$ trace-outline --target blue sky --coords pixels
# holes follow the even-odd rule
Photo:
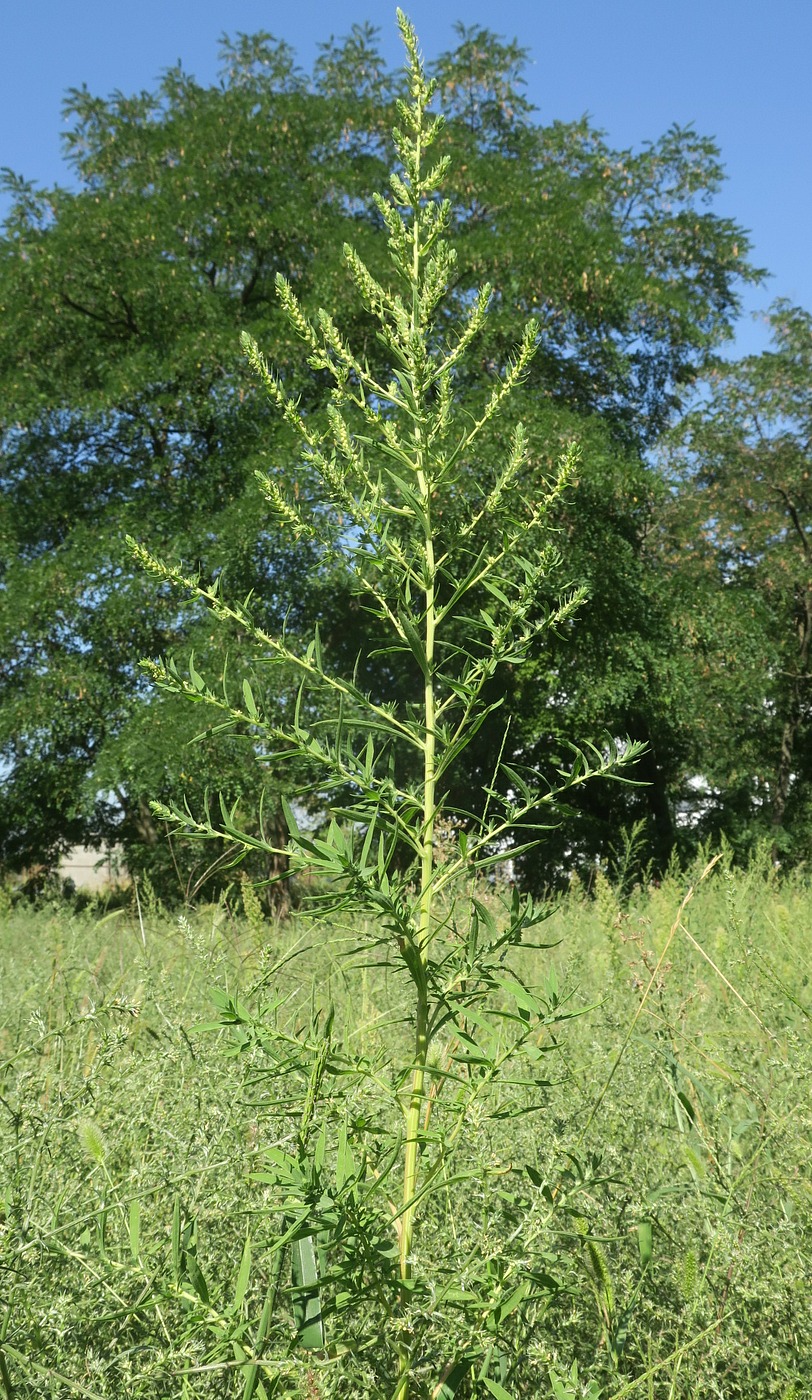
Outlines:
[[[541,121],[575,119],[586,112],[617,147],[636,146],[663,133],[672,123],[689,124],[719,141],[729,180],[715,207],[752,231],[755,261],[773,273],[765,287],[747,293],[747,312],[762,311],[779,295],[812,309],[812,83],[808,72],[812,50],[812,0],[522,0],[412,0],[404,6],[416,26],[427,58],[453,46],[455,20],[484,25],[529,48],[528,93]],[[353,22],[369,20],[380,27],[383,50],[391,62],[401,61],[393,5],[367,0],[171,0],[27,0],[26,4],[5,0],[0,7],[0,164],[45,185],[69,178],[60,156],[61,102],[66,88],[84,83],[97,94],[150,88],[163,70],[179,61],[202,82],[216,79],[217,41],[222,32],[267,30],[294,45],[303,67],[310,68],[319,41],[348,31]],[[735,349],[742,354],[767,344],[763,331],[748,315],[739,328]]]

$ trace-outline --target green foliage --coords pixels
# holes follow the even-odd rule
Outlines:
[[[741,851],[768,835],[781,858],[805,858],[810,830],[807,793],[810,773],[810,649],[812,645],[812,494],[810,450],[812,423],[812,317],[799,309],[778,302],[770,316],[776,348],[734,364],[716,364],[698,405],[671,437],[667,461],[677,490],[665,518],[669,549],[681,551],[675,586],[691,592],[690,626],[697,691],[703,698],[696,728],[695,761],[708,786],[700,833],[725,831]]]
[[[131,868],[149,872],[164,897],[193,896],[207,870],[194,847],[158,841],[146,799],[210,788],[281,823],[279,796],[296,792],[300,775],[258,761],[248,742],[198,742],[191,712],[165,693],[146,697],[131,657],[170,650],[220,681],[225,665],[225,640],[200,610],[148,585],[121,547],[125,532],[149,538],[156,552],[187,572],[223,570],[231,596],[253,595],[253,614],[268,630],[300,635],[318,619],[323,640],[350,671],[359,652],[370,658],[361,684],[382,694],[403,677],[375,664],[375,620],[356,610],[346,569],[329,575],[315,546],[269,518],[254,490],[254,471],[262,469],[287,500],[294,482],[295,433],[244,380],[237,343],[243,329],[270,346],[287,391],[309,415],[324,413],[331,377],[303,366],[299,341],[275,296],[276,273],[287,277],[306,313],[325,304],[380,378],[387,356],[368,309],[348,293],[339,250],[349,240],[378,280],[387,273],[374,198],[394,158],[390,132],[404,79],[385,70],[370,29],[354,29],[348,39],[325,46],[308,81],[288,49],[262,34],[224,44],[222,84],[205,87],[177,68],[153,92],[104,100],[81,89],[68,94],[66,142],[78,190],[40,190],[9,176],[13,204],[0,244],[0,418],[2,453],[0,647],[6,662],[0,693],[0,748],[6,769],[0,804],[0,856],[10,868],[47,860],[78,840],[121,839]],[[584,444],[579,509],[566,517],[570,577],[592,593],[577,636],[528,664],[509,689],[526,760],[584,732],[639,733],[662,748],[663,783],[672,777],[675,696],[669,615],[647,579],[642,553],[655,485],[639,454],[735,313],[740,278],[749,276],[744,233],[702,206],[721,180],[716,149],[693,133],[672,131],[639,154],[614,151],[587,122],[539,127],[522,96],[523,51],[486,31],[460,29],[458,45],[435,64],[447,121],[435,149],[453,159],[447,186],[459,257],[446,315],[462,312],[485,276],[495,290],[476,356],[455,366],[454,388],[477,414],[485,408],[491,377],[510,355],[516,322],[533,317],[540,343],[509,415],[480,448],[472,483],[460,474],[461,498],[505,456],[515,420],[526,421],[531,482],[550,474],[569,439]],[[469,807],[497,766],[499,731],[486,721],[459,771],[458,804]],[[607,797],[575,838],[579,852],[604,845],[617,813]],[[227,641],[231,665],[238,676],[243,639],[238,629]],[[552,678],[560,700],[540,714]],[[305,504],[311,484],[299,473],[296,485]],[[256,863],[254,876],[279,874]]]

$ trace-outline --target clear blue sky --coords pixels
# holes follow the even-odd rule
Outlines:
[[[748,294],[748,311],[762,310],[779,294],[812,309],[812,0],[499,0],[413,0],[403,5],[416,26],[427,58],[453,46],[455,20],[484,25],[530,49],[528,95],[543,122],[588,114],[616,146],[638,146],[678,121],[718,139],[729,180],[715,207],[752,231],[755,261],[773,273],[765,288]],[[202,82],[216,78],[217,40],[223,32],[267,30],[294,45],[303,68],[310,68],[320,40],[347,32],[353,22],[370,20],[381,28],[382,47],[390,61],[401,61],[393,5],[361,0],[128,0],[0,0],[0,164],[43,184],[68,180],[60,155],[61,101],[66,88],[84,83],[97,94],[150,88],[161,71],[179,61]],[[759,349],[766,341],[758,325],[746,320],[736,339],[739,352]]]

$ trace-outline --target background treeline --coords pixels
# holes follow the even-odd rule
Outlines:
[[[164,897],[195,893],[215,853],[167,840],[148,808],[152,798],[202,804],[208,789],[283,831],[280,795],[295,796],[307,776],[238,734],[204,733],[197,708],[146,686],[138,658],[172,653],[182,666],[194,652],[207,676],[256,672],[244,638],[223,638],[200,607],[156,592],[122,544],[128,532],[166,559],[211,578],[223,572],[231,597],[253,595],[254,616],[267,628],[309,635],[317,620],[325,652],[373,693],[408,704],[414,678],[376,655],[375,627],[354,596],[353,581],[275,519],[255,487],[257,468],[306,493],[309,477],[291,434],[247,376],[238,343],[244,329],[266,347],[304,411],[318,411],[330,388],[324,372],[309,368],[275,297],[274,278],[282,271],[308,310],[324,305],[373,367],[386,358],[341,272],[345,240],[384,278],[380,216],[370,196],[388,182],[401,73],[386,70],[370,28],[355,28],[347,40],[325,45],[311,75],[302,74],[290,49],[262,33],[224,44],[221,84],[204,88],[176,68],[150,93],[102,100],[81,89],[68,94],[66,147],[77,188],[42,191],[7,175],[12,204],[0,242],[0,762],[0,863],[7,870],[53,863],[71,844],[121,842],[130,869],[145,872]],[[784,303],[773,307],[774,351],[733,364],[720,360],[746,282],[757,280],[744,230],[711,210],[723,173],[714,142],[676,127],[638,153],[613,150],[588,122],[540,126],[523,95],[524,50],[485,31],[458,29],[459,46],[436,60],[460,263],[450,315],[487,279],[496,289],[475,379],[461,371],[457,388],[475,413],[528,316],[537,317],[540,349],[511,412],[524,420],[532,447],[529,494],[573,438],[582,445],[580,483],[559,520],[563,583],[586,584],[591,598],[572,629],[506,677],[512,759],[551,770],[570,761],[570,744],[604,733],[647,741],[637,786],[588,787],[524,878],[539,885],[598,855],[609,860],[634,828],[638,858],[657,870],[722,832],[741,855],[766,836],[785,862],[803,857],[811,824],[809,707],[812,318]],[[472,812],[499,766],[502,721],[480,730],[455,800]],[[487,481],[511,431],[507,420],[467,469],[474,489]],[[262,703],[289,710],[297,696],[295,680]]]

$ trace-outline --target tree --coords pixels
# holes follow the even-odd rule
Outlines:
[[[127,529],[144,528],[178,558],[208,561],[213,547],[233,586],[246,592],[261,581],[265,617],[276,620],[274,578],[283,576],[293,596],[316,598],[326,579],[309,584],[311,555],[280,533],[271,537],[247,487],[267,442],[284,459],[285,432],[267,435],[265,406],[244,392],[237,370],[239,326],[252,325],[278,341],[283,332],[267,291],[277,267],[296,268],[304,290],[326,230],[349,220],[332,198],[341,127],[322,98],[310,98],[286,48],[259,36],[224,48],[226,88],[203,89],[177,70],[166,75],[157,94],[102,102],[81,91],[71,94],[66,105],[75,122],[67,143],[82,188],[39,195],[19,183],[2,250],[3,383],[14,416],[3,432],[3,654],[6,659],[0,731],[10,769],[5,792],[6,859],[45,859],[73,840],[120,837],[131,864],[160,849],[144,794],[183,786],[188,765],[184,751],[194,732],[169,704],[143,712],[133,652],[184,644],[209,658],[210,636],[192,610],[181,616],[174,601],[148,595],[121,547]],[[209,746],[209,780],[232,794],[269,785],[249,750],[227,756]],[[331,269],[321,260],[317,274],[329,281]]]
[[[324,377],[303,375],[272,294],[277,272],[290,278],[305,309],[329,303],[374,370],[383,354],[369,315],[346,300],[332,251],[348,236],[377,275],[380,214],[370,197],[392,163],[391,128],[401,76],[385,71],[370,29],[359,28],[344,42],[325,46],[308,82],[287,47],[262,34],[224,44],[222,85],[206,88],[175,68],[152,93],[101,100],[83,90],[69,94],[67,149],[80,189],[40,191],[9,176],[13,205],[0,246],[0,338],[2,537],[0,749],[7,770],[0,805],[0,848],[6,864],[48,859],[73,840],[122,839],[131,865],[146,861],[175,887],[197,881],[184,851],[158,844],[145,797],[186,784],[188,727],[166,698],[144,711],[133,655],[192,651],[222,672],[226,655],[199,612],[168,597],[148,598],[120,543],[128,529],[185,567],[223,567],[231,591],[254,592],[269,628],[278,625],[282,596],[298,600],[285,625],[293,630],[318,616],[352,656],[365,651],[371,621],[350,602],[349,580],[319,570],[306,543],[266,523],[249,488],[255,470],[271,465],[284,485],[292,459],[291,437],[239,378],[238,335],[244,329],[270,345],[292,392],[315,410],[327,389]],[[448,121],[442,140],[456,171],[450,193],[460,257],[449,317],[463,309],[486,272],[495,285],[494,312],[481,351],[485,371],[504,361],[516,315],[536,318],[541,346],[515,411],[553,455],[531,467],[548,471],[562,443],[574,435],[601,448],[585,455],[583,478],[604,524],[599,560],[586,514],[571,519],[573,569],[588,574],[596,600],[617,589],[616,556],[638,561],[652,479],[640,455],[735,314],[740,279],[751,276],[742,230],[701,207],[719,186],[720,168],[713,144],[676,130],[639,154],[613,151],[586,122],[539,128],[520,92],[524,51],[482,30],[460,29],[458,46],[435,64]],[[287,778],[242,747],[211,744],[199,780],[234,796],[263,792],[271,811]],[[574,733],[610,642],[618,659],[625,654],[597,605],[554,720],[561,732]],[[471,786],[492,761],[485,730]],[[623,731],[628,676],[609,720]],[[486,392],[466,370],[457,388],[481,397]],[[241,638],[229,639],[230,664],[239,667]],[[469,481],[488,463],[470,462]]]
[[[812,315],[780,301],[770,314],[775,349],[730,364],[718,363],[703,387],[698,406],[686,418],[670,443],[669,461],[675,493],[668,517],[673,566],[701,604],[694,608],[695,654],[700,672],[696,687],[703,697],[698,718],[697,770],[708,780],[706,824],[729,829],[741,842],[768,832],[777,851],[787,855],[802,850],[809,827],[808,782],[812,775],[810,647],[812,640]]]

